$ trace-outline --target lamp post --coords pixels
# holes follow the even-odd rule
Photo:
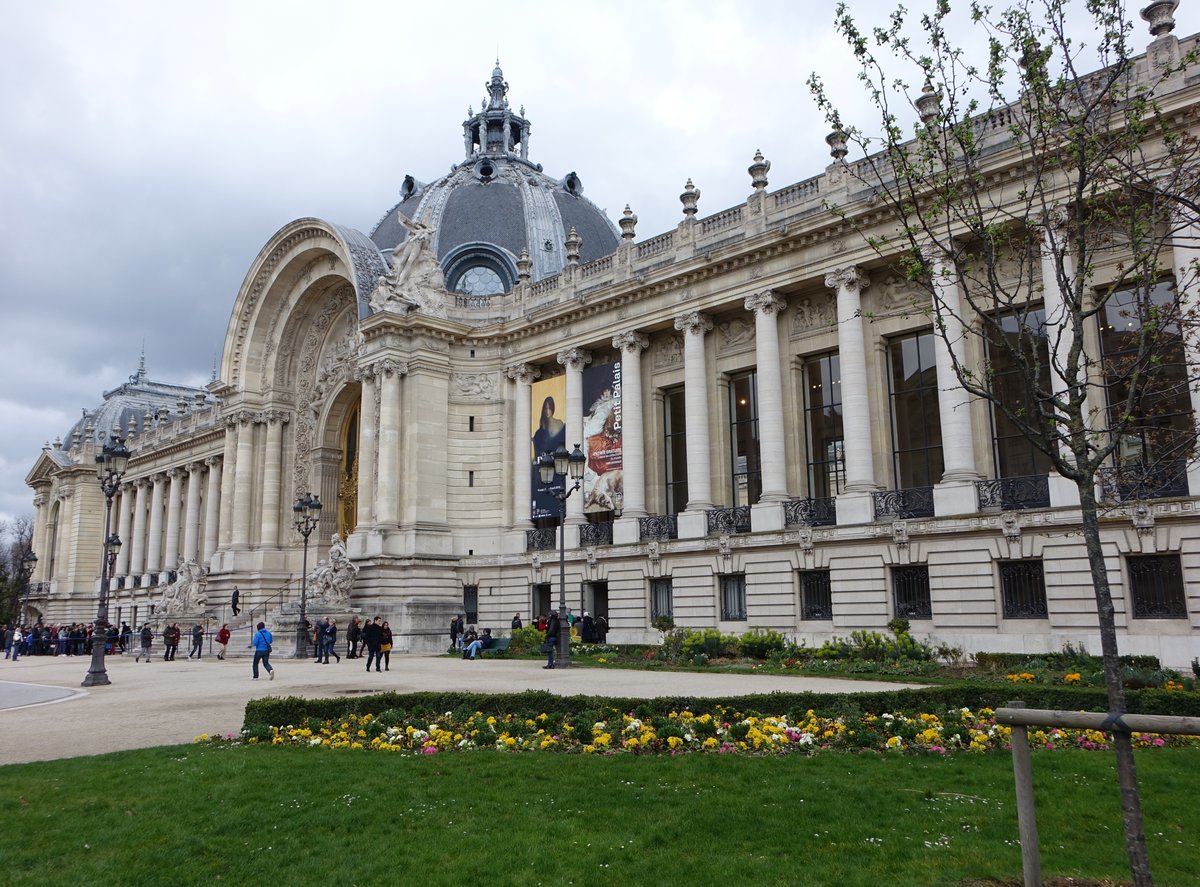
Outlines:
[[[307,658],[309,640],[306,611],[307,560],[309,537],[318,524],[322,506],[318,496],[307,493],[297,499],[293,507],[295,529],[302,535],[304,541],[300,609],[300,619],[297,629],[295,658]]]
[[[109,580],[120,541],[111,531],[111,510],[113,498],[126,471],[130,454],[118,432],[115,428],[96,457],[96,475],[106,500],[101,577],[97,615],[93,632],[92,655],[90,668],[82,683],[83,687],[104,686],[111,683],[105,668],[105,652],[107,637]]]
[[[586,457],[577,443],[570,454],[561,444],[552,455],[547,453],[541,455],[538,460],[539,477],[542,483],[548,486],[557,480],[561,485],[561,491],[551,493],[560,501],[560,573],[559,632],[556,668],[570,667],[570,627],[567,617],[565,578],[566,503],[571,494],[580,488],[586,462]],[[565,483],[568,475],[574,483],[568,490]]]
[[[23,587],[23,592],[20,602],[19,609],[16,615],[16,622],[19,626],[24,621],[31,589],[31,578],[36,566],[37,555],[30,549],[21,559],[19,570],[19,585]]]

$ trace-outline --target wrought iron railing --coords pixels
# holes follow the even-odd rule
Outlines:
[[[613,544],[613,522],[601,522],[580,524],[580,544],[585,546],[608,545]]]
[[[872,496],[875,516],[876,520],[890,518],[900,519],[930,517],[934,516],[933,490],[931,486],[873,492]]]
[[[751,532],[750,506],[735,506],[730,507],[710,509],[706,511],[707,525],[707,531],[708,535],[719,534],[741,534]]]
[[[928,568],[924,565],[894,566],[892,578],[895,614],[899,617],[910,619],[931,619],[932,613]]]
[[[1110,502],[1122,502],[1188,496],[1188,486],[1185,460],[1165,460],[1148,466],[1141,464],[1131,464],[1113,468],[1102,469],[1098,472],[1103,499]]]
[[[804,499],[791,499],[784,503],[784,510],[785,526],[828,526],[836,524],[836,500],[832,497],[817,497]]]
[[[678,524],[676,515],[652,515],[639,518],[639,539],[643,541],[648,540],[672,540],[678,538]]]
[[[1049,615],[1044,582],[1043,563],[1039,560],[1000,561],[999,572],[1004,619],[1045,619]]]
[[[1047,475],[1035,475],[993,479],[975,482],[979,509],[1000,508],[1004,510],[1013,510],[1051,507]]]
[[[526,551],[551,550],[557,548],[557,527],[539,528],[526,530]]]

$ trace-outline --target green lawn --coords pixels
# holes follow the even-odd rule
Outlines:
[[[1021,869],[1008,754],[937,756],[832,754],[759,758],[733,755],[614,757],[484,751],[420,756],[297,748],[183,746],[0,768],[0,864],[5,884],[322,884],[523,885],[544,884],[955,885],[971,878],[1019,878]],[[1048,875],[1121,879],[1126,873],[1111,752],[1035,752],[1034,766],[1044,868]],[[1138,754],[1138,764],[1156,884],[1197,885],[1195,840],[1200,831],[1200,749],[1160,749]]]

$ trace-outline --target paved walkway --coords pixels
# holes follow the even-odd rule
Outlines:
[[[26,657],[14,663],[0,659],[0,764],[46,760],[189,742],[198,734],[240,731],[247,700],[268,696],[324,697],[390,690],[398,692],[457,690],[487,692],[517,692],[535,688],[565,695],[588,694],[649,698],[667,695],[717,696],[778,691],[848,692],[898,688],[907,685],[825,678],[587,668],[546,671],[538,661],[491,659],[472,661],[437,656],[393,655],[389,672],[367,673],[360,658],[326,666],[307,661],[275,659],[276,679],[251,681],[249,659],[219,661],[215,659],[136,662],[129,656],[108,657],[107,664],[111,685],[83,690],[79,686],[89,667],[88,657]]]

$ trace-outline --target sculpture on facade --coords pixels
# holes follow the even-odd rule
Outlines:
[[[175,582],[164,586],[162,597],[155,607],[157,615],[189,614],[203,611],[207,603],[207,569],[191,558],[178,568]]]
[[[444,275],[433,249],[434,229],[419,220],[411,220],[397,211],[397,219],[408,232],[408,237],[393,250],[391,270],[381,278],[370,298],[370,305],[374,311],[388,311],[405,314],[415,310],[435,316],[446,316]]]
[[[349,559],[346,547],[340,535],[335,533],[332,538],[328,559],[320,561],[309,577],[314,602],[323,602],[332,606],[342,606],[348,602],[353,585],[358,573],[358,567]]]

